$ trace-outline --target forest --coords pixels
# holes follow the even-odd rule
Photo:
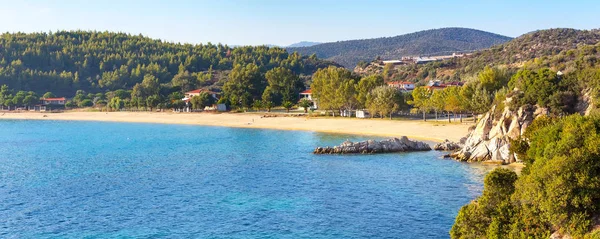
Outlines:
[[[123,33],[79,31],[61,31],[52,33],[5,33],[0,36],[0,85],[6,85],[15,90],[30,91],[42,94],[48,91],[60,96],[73,97],[78,89],[90,93],[104,93],[117,90],[131,90],[146,77],[155,77],[165,92],[185,91],[194,88],[208,88],[219,91],[228,77],[228,72],[238,65],[255,64],[262,74],[271,69],[278,67],[284,67],[304,79],[309,78],[317,69],[336,64],[318,59],[314,56],[302,56],[297,53],[289,53],[284,49],[275,47],[271,48],[265,46],[251,47],[230,47],[226,45],[208,43],[195,45],[165,42],[138,35],[131,35]]]

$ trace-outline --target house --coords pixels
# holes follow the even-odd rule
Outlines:
[[[299,93],[300,97],[300,100],[305,99],[306,99],[312,102],[313,104],[312,108],[314,109],[318,109],[317,100],[312,97],[312,90],[310,89],[308,89]]]
[[[218,93],[210,91],[203,89],[197,89],[191,91],[185,92],[185,98],[187,98],[189,99],[195,96],[199,96],[200,94],[205,92],[212,96],[214,99],[218,100]]]
[[[365,110],[357,110],[356,113],[356,118],[368,118],[369,116],[368,112]]]
[[[462,82],[457,82],[441,83],[441,81],[437,80],[433,81],[430,81],[426,87],[427,88],[431,90],[437,90],[444,89],[448,87],[459,87],[464,85],[464,83]]]
[[[185,97],[180,100],[184,101],[186,104],[185,112],[190,112],[191,110],[191,103],[190,101],[192,97],[196,96],[200,96],[200,94],[205,93],[207,93],[215,99],[216,102],[219,98],[218,93],[206,90],[207,89],[198,89],[190,91],[184,93]]]
[[[64,106],[66,103],[66,98],[64,97],[60,97],[62,98],[43,98],[41,99],[42,103],[42,105],[60,105]]]
[[[66,104],[66,100],[67,101],[65,97],[62,97],[58,98],[41,98],[40,100],[40,104],[28,107],[29,110],[34,111],[44,111],[59,108],[64,108]]]
[[[411,91],[415,89],[415,87],[414,83],[405,81],[395,81],[391,82],[388,82],[387,85],[391,87],[393,87],[399,90],[406,91]]]

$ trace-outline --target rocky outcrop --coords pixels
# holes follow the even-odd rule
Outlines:
[[[463,145],[456,143],[452,142],[446,139],[444,142],[436,144],[433,149],[439,151],[453,151],[458,150],[463,147],[461,146]]]
[[[407,137],[404,136],[399,139],[395,138],[379,141],[372,140],[357,142],[346,141],[339,146],[331,147],[319,147],[314,150],[313,154],[364,154],[385,153],[402,152],[423,151],[427,151],[431,150],[430,146],[423,142],[409,140]]]
[[[509,139],[515,139],[522,135],[527,128],[537,116],[548,114],[546,109],[533,106],[524,106],[515,111],[511,111],[508,107],[504,108],[501,114],[495,114],[497,106],[493,106],[491,110],[480,119],[476,126],[468,135],[463,148],[456,152],[451,154],[451,157],[457,160],[469,162],[490,161],[509,163],[518,162],[519,160],[516,156],[509,151],[510,143]]]

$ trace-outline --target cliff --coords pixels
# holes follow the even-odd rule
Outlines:
[[[546,108],[532,107],[521,107],[515,111],[511,111],[508,107],[504,108],[501,114],[495,114],[497,106],[493,106],[492,109],[481,118],[473,130],[467,136],[462,149],[449,155],[457,160],[469,162],[492,161],[507,163],[519,162],[519,159],[509,151],[510,143],[509,139],[515,139],[521,136],[536,117],[547,114]]]

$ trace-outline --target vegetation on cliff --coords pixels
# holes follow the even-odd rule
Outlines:
[[[528,165],[517,180],[516,174],[504,169],[497,169],[486,176],[483,195],[461,209],[450,234],[454,238],[547,238],[553,233],[568,234],[577,238],[592,238],[600,211],[600,130],[600,117],[574,115],[557,120],[543,117],[535,120],[533,125],[527,129],[526,139],[512,148]]]

